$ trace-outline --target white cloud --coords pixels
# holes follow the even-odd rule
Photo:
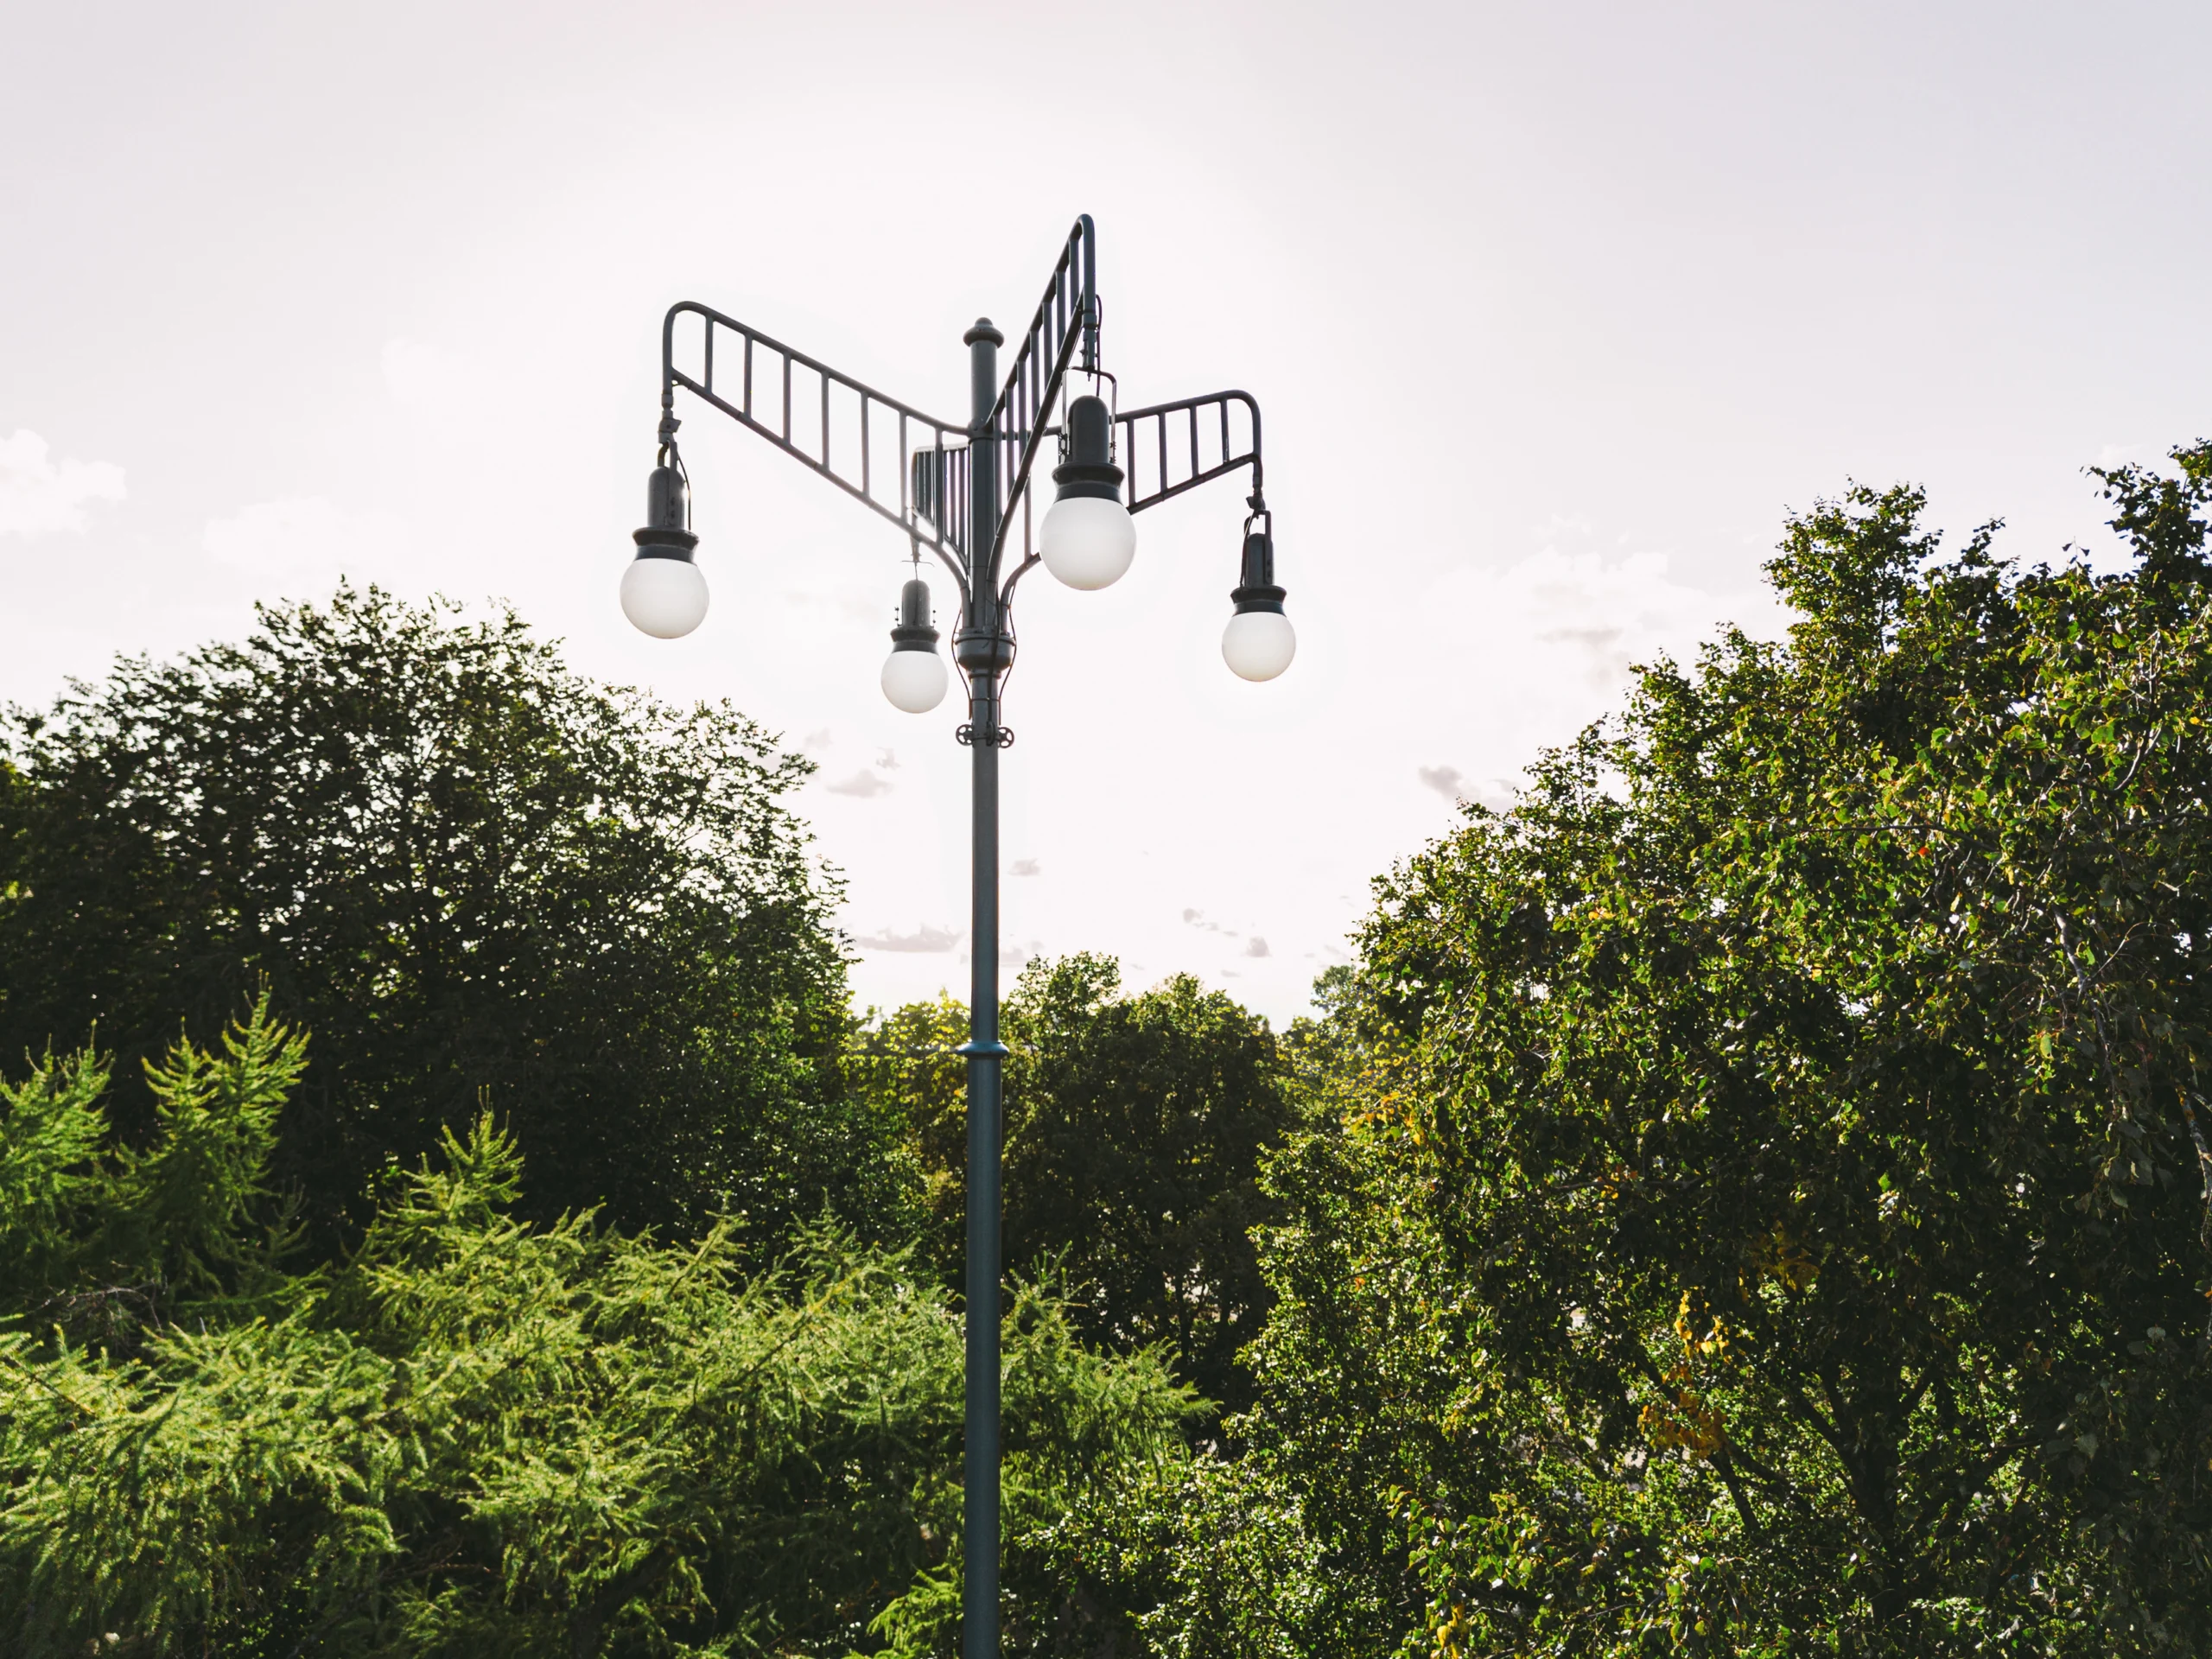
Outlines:
[[[1571,539],[1502,566],[1459,566],[1419,591],[1407,609],[1406,637],[1394,647],[1402,659],[1419,665],[1418,694],[1402,696],[1396,708],[1401,759],[1389,768],[1405,789],[1405,807],[1420,811],[1422,833],[1436,833],[1431,809],[1415,806],[1421,797],[1508,811],[1535,753],[1571,740],[1587,723],[1621,709],[1634,667],[1665,658],[1694,668],[1700,648],[1733,622],[1756,639],[1782,638],[1792,613],[1764,587],[1713,592],[1674,579],[1666,554],[1576,546]]]
[[[862,798],[871,798],[891,791],[894,786],[874,772],[863,769],[845,779],[823,785],[829,792]]]
[[[862,949],[903,953],[942,953],[949,951],[957,944],[961,936],[957,931],[924,924],[910,933],[899,933],[887,929],[856,940]]]
[[[1472,801],[1499,813],[1510,809],[1515,798],[1516,787],[1510,780],[1494,777],[1483,785],[1471,785],[1469,779],[1456,767],[1442,765],[1416,766],[1415,773],[1421,785],[1455,803]]]
[[[1017,877],[1034,877],[1042,874],[1042,867],[1040,861],[1034,858],[1023,858],[1014,861],[1009,868],[1010,874]]]
[[[1686,659],[1727,620],[1739,620],[1754,632],[1777,632],[1782,608],[1768,592],[1723,597],[1675,582],[1669,575],[1669,558],[1662,553],[1638,553],[1611,562],[1599,554],[1565,554],[1548,549],[1508,569],[1492,588],[1498,620],[1509,627],[1517,623],[1556,667],[1578,672],[1586,686],[1610,691],[1626,682],[1632,665],[1666,653]]]
[[[1730,621],[1758,638],[1779,638],[1789,614],[1770,589],[1715,594],[1674,581],[1664,553],[1635,553],[1616,557],[1550,547],[1503,569],[1462,568],[1436,584],[1414,609],[1432,632],[1431,660],[1450,664],[1455,692],[1444,702],[1455,712],[1481,710],[1487,723],[1550,743],[1613,704],[1635,666],[1666,655],[1686,664]],[[1465,774],[1446,779],[1453,767],[1421,767],[1421,781],[1441,792],[1468,796]]]
[[[1517,797],[1518,787],[1511,779],[1493,777],[1485,785],[1478,787],[1466,798],[1494,812],[1504,813],[1512,808]]]
[[[1465,776],[1458,769],[1448,766],[1421,766],[1416,768],[1419,779],[1423,785],[1452,800],[1459,799]]]
[[[203,546],[217,561],[257,579],[283,582],[292,591],[330,588],[342,575],[365,581],[388,569],[409,540],[404,522],[389,514],[347,515],[323,497],[299,497],[251,505],[232,517],[209,522],[202,535]]]
[[[20,429],[0,442],[0,533],[32,535],[62,531],[83,531],[87,526],[87,503],[121,500],[125,494],[123,468],[112,463],[51,460],[48,441],[35,432]]]
[[[1265,938],[1255,936],[1248,942],[1243,954],[1248,958],[1268,958],[1273,954]]]

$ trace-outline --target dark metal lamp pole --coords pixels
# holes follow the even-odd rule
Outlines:
[[[1295,644],[1274,575],[1271,517],[1263,500],[1260,411],[1249,395],[1235,390],[1117,413],[1098,354],[1101,315],[1095,284],[1096,231],[1087,215],[1071,229],[1041,303],[1002,383],[996,356],[1006,338],[985,319],[969,328],[971,418],[957,425],[925,415],[705,306],[681,302],[664,318],[659,449],[634,558],[622,581],[623,609],[645,632],[671,639],[692,631],[707,610],[674,409],[679,387],[766,438],[900,528],[917,562],[926,547],[950,572],[960,602],[951,654],[967,684],[968,719],[956,735],[973,751],[970,1038],[967,1045],[968,1140],[963,1650],[966,1659],[996,1659],[999,1650],[1001,1124],[1003,1044],[999,1039],[998,790],[1000,751],[1014,741],[1001,717],[1001,689],[1017,651],[1011,600],[1020,577],[1039,563],[1071,588],[1102,588],[1127,569],[1135,545],[1130,515],[1247,466],[1252,473],[1243,550],[1223,651],[1230,669],[1247,680],[1269,680],[1288,665]],[[937,706],[947,684],[925,582],[906,582],[882,687],[897,707],[918,714]],[[1033,527],[1031,474],[1042,442],[1057,440],[1056,496],[1041,527]],[[686,358],[678,367],[678,325],[690,317]],[[1067,397],[1070,374],[1090,381],[1090,392]],[[1006,569],[1017,524],[1020,556]]]

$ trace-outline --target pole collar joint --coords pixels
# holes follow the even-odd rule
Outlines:
[[[972,1040],[956,1048],[955,1052],[972,1058],[1003,1058],[1012,1052],[1003,1044],[995,1040],[979,1042]]]
[[[1012,667],[1014,653],[1014,639],[1004,626],[968,626],[958,627],[953,636],[953,658],[963,671],[971,676],[983,675],[995,681]]]

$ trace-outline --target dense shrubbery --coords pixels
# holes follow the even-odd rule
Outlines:
[[[1044,1656],[1837,1656],[2212,1654],[2212,1164],[2203,1079],[2212,1004],[2195,963],[2212,926],[2212,448],[2104,479],[2134,559],[2117,574],[2007,564],[1986,533],[1945,556],[1910,491],[1857,491],[1794,522],[1770,573],[1800,618],[1786,644],[1726,637],[1693,668],[1652,666],[1618,715],[1541,761],[1510,811],[1483,811],[1383,879],[1357,961],[1319,985],[1320,1014],[1283,1036],[1187,979],[1130,995],[1103,958],[1034,963],[1007,1002],[1008,1397],[1007,1650]],[[264,1007],[212,1053],[176,1046],[105,1128],[101,1062],[49,1058],[5,1096],[0,1160],[0,1643],[58,1656],[109,1630],[149,1652],[948,1655],[956,1649],[962,1009],[944,1000],[852,1023],[803,836],[775,803],[792,765],[733,715],[673,716],[562,680],[513,627],[458,635],[376,597],[273,617],[253,646],[119,678],[14,730],[0,938],[0,1010],[18,1043],[130,1008],[99,1037],[134,1054],[265,974]],[[611,1022],[555,1033],[611,950],[665,988],[703,962],[708,988],[626,1047]],[[437,717],[324,694],[319,651],[385,663]],[[682,1131],[640,1185],[573,1117],[588,1097],[619,1126]],[[422,836],[452,819],[479,875],[448,887]],[[716,765],[703,841],[668,754]],[[574,785],[606,745],[643,769],[626,795]],[[574,1096],[543,1098],[515,1077],[594,1056]],[[315,1150],[342,1123],[407,1164]],[[489,1083],[514,1139],[462,1107],[461,1083]],[[340,879],[364,823],[376,880]],[[305,1013],[315,1064],[273,1021]],[[323,734],[296,766],[281,733]]]
[[[0,1211],[10,1259],[32,1265],[10,1282],[0,1372],[0,1640],[12,1651],[71,1653],[111,1630],[128,1651],[440,1655],[943,1652],[956,1614],[961,1339],[945,1295],[896,1255],[816,1230],[770,1271],[752,1271],[727,1223],[680,1245],[632,1237],[574,1216],[535,1227],[512,1214],[524,1170],[512,1142],[484,1120],[389,1191],[354,1254],[332,1266],[291,1271],[282,1232],[260,1225],[261,1178],[302,1049],[263,1012],[210,1056],[184,1046],[152,1077],[159,1130],[143,1154],[109,1147],[100,1115],[105,1076],[83,1058],[44,1068],[6,1092]],[[1192,1402],[1149,1355],[1106,1360],[1083,1351],[1052,1296],[1026,1288],[1014,1296],[1007,1344],[1008,1592],[1016,1637],[1048,1634],[1070,1597],[1069,1517],[1158,1483],[1181,1460],[1179,1426]]]

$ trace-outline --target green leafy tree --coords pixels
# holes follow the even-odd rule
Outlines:
[[[1153,1462],[1139,1478],[1102,1490],[1077,1510],[1023,1537],[1023,1553],[1062,1588],[1059,1622],[1048,1651],[1094,1659],[1304,1659],[1364,1651],[1337,1579],[1304,1520],[1300,1501],[1266,1459],[1198,1453]]]
[[[315,1032],[315,1058],[287,1116],[271,1179],[305,1192],[305,1215],[326,1248],[364,1222],[372,1180],[414,1160],[489,1104],[537,1162],[530,1202],[539,1217],[604,1201],[616,1219],[696,1230],[726,1209],[770,1231],[833,1200],[852,1220],[895,1234],[904,1224],[893,1122],[874,1120],[837,1082],[847,1022],[844,957],[827,918],[838,893],[785,803],[809,767],[728,707],[678,709],[578,678],[511,613],[464,624],[451,608],[342,588],[328,605],[265,608],[251,637],[161,664],[130,659],[41,713],[12,712],[0,743],[0,1056],[67,1052],[97,1036],[119,1058],[114,1111],[127,1141],[151,1135],[154,1103],[137,1067],[184,1029],[203,1043],[264,983],[278,1014]]]
[[[882,1017],[871,1016],[856,1030],[845,1058],[847,1085],[879,1113],[893,1116],[901,1127],[903,1147],[917,1195],[915,1244],[922,1258],[936,1266],[949,1287],[963,1283],[966,1148],[965,1060],[957,1051],[969,1039],[968,1007],[942,993],[936,1000],[907,1004]]]
[[[1306,1650],[1325,1656],[1384,1655],[1417,1632],[1411,1651],[1425,1651],[1427,1594],[1414,1567],[1402,1494],[1421,1492],[1432,1505],[1481,1502],[1498,1478],[1492,1450],[1511,1457],[1510,1441],[1471,1417],[1457,1397],[1478,1359],[1457,1341],[1459,1292],[1437,1215],[1438,1170],[1403,1128],[1403,1043],[1374,1010],[1367,981],[1356,966],[1333,969],[1315,984],[1318,1018],[1296,1021],[1284,1042],[1305,1121],[1262,1171],[1277,1218],[1257,1231],[1261,1265],[1273,1299],[1266,1325],[1247,1352],[1257,1399],[1235,1425],[1305,1536],[1324,1611],[1318,1623],[1330,1637]]]
[[[1483,812],[1383,882],[1350,1015],[1323,1045],[1349,1065],[1346,1109],[1278,1161],[1272,1178],[1293,1214],[1267,1257],[1281,1300],[1260,1350],[1259,1443],[1292,1469],[1319,1539],[1366,1570],[1348,1587],[1382,1609],[1410,1654],[2202,1654],[2212,1619],[2212,1363],[2205,1319],[2212,1166],[2202,1128],[2211,1007],[2195,959],[2212,928],[2212,620],[2204,556],[2212,448],[2178,451],[2179,475],[2101,474],[2134,561],[2120,574],[2008,565],[1986,531],[1950,557],[1921,526],[1917,492],[1858,490],[1795,521],[1770,573],[1802,618],[1783,645],[1729,635],[1692,670],[1649,669],[1623,716],[1545,760],[1510,813]]]
[[[0,1648],[35,1659],[80,1655],[454,1656],[947,1655],[957,1649],[962,1342],[947,1297],[898,1256],[816,1228],[779,1268],[756,1272],[728,1221],[680,1245],[621,1234],[579,1215],[535,1226],[516,1217],[522,1160],[485,1117],[390,1188],[349,1260],[288,1274],[266,1243],[263,1165],[302,1051],[262,1010],[210,1054],[181,1044],[153,1076],[158,1127],[148,1149],[114,1145],[89,1060],[46,1065],[0,1097],[0,1237],[37,1269],[9,1281],[0,1325]],[[1013,1651],[1047,1653],[1076,1611],[1063,1531],[1070,1516],[1146,1487],[1178,1458],[1191,1397],[1148,1357],[1103,1359],[1084,1350],[1055,1300],[1025,1287],[1014,1295],[1005,1363],[1007,1618]],[[144,1287],[92,1332],[54,1319],[56,1306],[102,1295],[118,1274]]]
[[[1123,1352],[1157,1344],[1175,1357],[1179,1373],[1209,1399],[1234,1410],[1249,1395],[1236,1353],[1255,1334],[1268,1303],[1249,1230],[1267,1213],[1256,1183],[1261,1155],[1288,1129],[1292,1116],[1267,1022],[1185,974],[1132,996],[1121,994],[1119,964],[1086,952],[1027,967],[1006,1007],[1004,1025],[1015,1055],[1007,1068],[1006,1221],[1010,1262],[1056,1262],[1088,1335]]]
[[[1293,1118],[1274,1039],[1264,1021],[1185,975],[1135,995],[1122,993],[1118,964],[1106,957],[1083,954],[1030,963],[1006,1001],[1005,1249],[1009,1265],[1052,1274],[1077,1306],[1085,1335],[1125,1353],[1158,1344],[1206,1398],[1236,1408],[1250,1392],[1235,1354],[1257,1331],[1268,1301],[1249,1231],[1267,1211],[1256,1182],[1262,1153],[1281,1139]],[[926,1196],[926,1239],[950,1281],[957,1281],[964,1255],[965,1065],[953,1051],[967,1037],[965,1008],[947,998],[902,1009],[863,1033],[850,1058],[856,1088],[908,1122]]]

